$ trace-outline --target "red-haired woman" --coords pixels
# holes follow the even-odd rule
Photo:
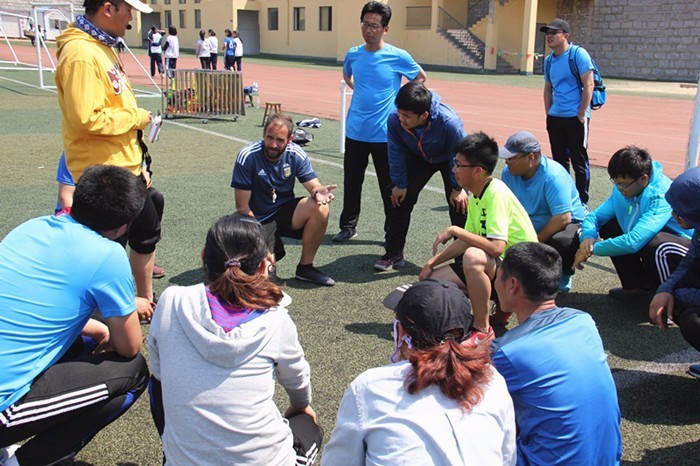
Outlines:
[[[247,464],[294,465],[301,458],[304,464],[312,464],[322,440],[322,430],[315,422],[316,415],[309,404],[311,400],[310,370],[297,337],[297,330],[286,310],[277,304],[284,295],[268,278],[269,254],[260,224],[251,217],[234,214],[217,220],[208,232],[202,257],[208,285],[200,284],[186,287],[170,286],[161,296],[151,325],[149,337],[149,355],[152,374],[151,387],[152,413],[162,439],[166,464],[243,465]],[[288,393],[290,406],[283,417],[274,403],[275,378]]]
[[[322,465],[382,465],[397,464],[466,465],[513,465],[516,461],[515,426],[513,405],[504,380],[490,364],[488,344],[471,349],[460,343],[468,336],[471,323],[470,306],[465,296],[454,284],[428,279],[411,286],[399,300],[388,296],[384,303],[396,311],[395,332],[396,351],[393,356],[394,364],[368,370],[353,381],[341,401],[336,426],[322,456]]]

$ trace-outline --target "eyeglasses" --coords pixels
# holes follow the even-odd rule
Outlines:
[[[628,183],[624,184],[617,182],[612,178],[610,178],[611,183],[620,190],[624,191],[628,189],[638,181],[644,175],[640,175],[640,176],[636,178],[632,181]]]
[[[563,30],[554,30],[550,29],[545,32],[545,35],[556,35],[560,33],[563,33]]]
[[[525,157],[529,156],[529,154],[521,154],[517,155],[508,159],[503,160],[506,164],[510,164],[516,161]]]
[[[485,168],[481,165],[477,164],[461,164],[457,161],[456,157],[453,161],[454,166],[458,169],[464,168],[481,167],[482,169]]]
[[[360,24],[362,29],[368,29],[372,31],[372,32],[376,32],[384,27],[380,24],[376,23],[369,23],[363,20]]]

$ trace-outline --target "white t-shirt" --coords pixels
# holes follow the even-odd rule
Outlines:
[[[150,53],[154,54],[158,54],[162,53],[161,40],[162,42],[162,35],[158,32],[154,32],[156,33],[149,34],[149,40],[150,42],[149,47]]]
[[[238,57],[242,57],[243,55],[243,46],[242,42],[239,37],[237,37],[233,39],[235,44],[235,49],[234,56]]]
[[[166,39],[168,46],[165,50],[164,55],[167,58],[179,58],[179,41],[178,37],[173,35],[169,35]]]
[[[218,53],[218,46],[219,48],[218,38],[215,36],[209,36],[206,40],[208,43],[210,54],[214,54]]]

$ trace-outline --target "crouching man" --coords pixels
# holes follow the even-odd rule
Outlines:
[[[126,251],[115,240],[125,233],[129,225],[142,209],[146,198],[146,188],[143,182],[124,168],[103,165],[88,168],[77,183],[71,215],[40,217],[26,222],[9,233],[0,244],[0,366],[3,374],[0,380],[0,463],[4,465],[42,465],[53,464],[75,455],[101,430],[130,408],[146,387],[149,372],[145,360],[140,354],[142,335],[136,310],[132,273]],[[89,318],[97,308],[105,323]],[[31,438],[19,448],[15,443]]]
[[[293,134],[293,122],[287,115],[273,114],[265,124],[262,140],[244,147],[237,156],[233,173],[231,185],[234,191],[236,210],[241,214],[253,216],[263,225],[266,233],[269,249],[274,252],[275,260],[281,260],[285,253],[282,237],[301,239],[302,243],[301,255],[296,271],[296,279],[326,286],[336,285],[334,280],[313,266],[313,260],[325,234],[330,212],[329,204],[334,198],[332,191],[337,185],[324,186],[320,183],[310,163],[308,156],[300,146],[292,142]],[[309,192],[309,197],[294,197],[295,177]]]

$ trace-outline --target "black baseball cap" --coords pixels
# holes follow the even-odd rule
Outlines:
[[[471,305],[464,293],[453,283],[431,279],[427,279],[416,283],[396,288],[383,301],[385,306],[394,310],[405,331],[410,335],[414,345],[419,348],[432,346],[441,341],[453,330],[460,330],[465,337],[469,332],[472,324]]]
[[[546,32],[549,30],[561,30],[566,33],[571,33],[571,29],[569,23],[561,18],[556,18],[547,25],[540,28],[540,32]]]

